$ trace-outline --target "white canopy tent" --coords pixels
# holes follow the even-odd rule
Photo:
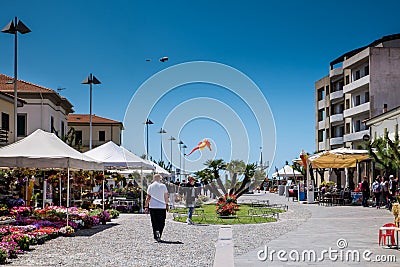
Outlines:
[[[285,179],[295,177],[300,177],[304,176],[298,171],[294,170],[291,166],[287,165],[284,166],[284,167],[279,170],[277,171],[279,172],[274,172],[272,175],[273,178],[281,177],[281,179]]]
[[[0,167],[34,168],[68,168],[90,170],[103,170],[103,164],[100,162],[90,157],[83,154],[69,146],[54,134],[38,129],[30,135],[21,140],[7,146],[0,148]]]
[[[119,168],[123,171],[132,171],[132,169],[140,169],[142,173],[141,174],[141,188],[142,186],[141,195],[141,211],[143,211],[143,170],[154,170],[155,168],[151,162],[144,160],[133,153],[129,151],[123,147],[118,145],[111,141],[102,145],[84,153],[84,154],[94,158],[99,161],[103,162],[106,167],[114,167]],[[103,207],[104,205],[104,182],[103,184]]]
[[[156,168],[149,162],[147,162],[138,156],[123,147],[119,146],[113,142],[110,141],[106,143],[91,150],[84,153],[86,155],[99,161],[103,162],[105,167],[120,167],[124,168],[135,169],[153,170]]]
[[[70,188],[70,168],[74,169],[93,170],[103,170],[104,166],[103,163],[83,154],[69,146],[54,134],[38,129],[30,135],[21,140],[7,146],[0,148],[0,167],[35,168],[67,168],[67,226],[68,224],[68,215]]]

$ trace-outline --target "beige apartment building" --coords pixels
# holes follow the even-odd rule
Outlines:
[[[315,82],[316,140],[316,151],[323,151],[343,147],[356,149],[362,147],[364,135],[370,134],[368,127],[363,121],[381,114],[384,109],[392,109],[400,105],[400,34],[393,34],[374,41],[368,45],[353,50],[342,55],[330,63],[330,69],[328,75]]]
[[[101,145],[110,141],[113,141],[116,145],[121,145],[121,138],[123,127],[122,122],[117,121],[95,115],[92,115],[92,146],[93,148]],[[69,133],[73,127],[74,139],[72,143],[73,147],[83,152],[84,152],[89,150],[90,136],[90,114],[68,114],[68,125]]]

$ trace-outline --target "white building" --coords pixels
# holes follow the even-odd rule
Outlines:
[[[66,99],[53,90],[21,80],[18,80],[17,89],[18,87],[18,98],[23,99],[26,103],[17,109],[17,136],[18,140],[30,134],[38,129],[54,133],[60,137],[62,137],[66,134],[67,126],[67,115],[73,111],[73,105]],[[4,74],[0,74],[0,91],[6,93],[13,94],[14,92],[13,78]],[[9,132],[10,137],[14,135],[13,132],[14,128],[10,127]],[[10,140],[11,143],[15,140]]]

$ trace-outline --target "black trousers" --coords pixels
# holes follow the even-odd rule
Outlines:
[[[159,231],[161,237],[165,225],[166,213],[166,209],[148,209],[150,210],[150,214],[153,231],[154,239],[156,239],[157,238],[156,233],[156,231]]]

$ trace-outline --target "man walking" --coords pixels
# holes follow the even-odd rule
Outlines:
[[[169,209],[168,198],[169,200],[167,188],[165,184],[161,183],[162,178],[160,174],[155,174],[153,177],[153,183],[148,187],[146,200],[145,203],[145,213],[150,212],[151,221],[152,225],[154,238],[157,242],[161,242],[161,238],[163,231],[165,225],[166,213]]]
[[[370,194],[370,189],[367,176],[366,178],[365,176],[361,185],[362,194],[363,196],[362,203],[363,207],[368,207],[368,201]]]

